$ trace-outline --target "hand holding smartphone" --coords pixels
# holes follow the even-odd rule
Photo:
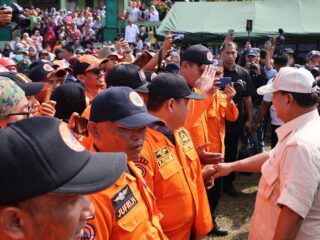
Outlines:
[[[231,77],[223,77],[219,79],[220,83],[221,84],[216,85],[218,86],[220,90],[224,90],[226,86],[231,84],[232,80]]]
[[[76,115],[75,117],[74,115],[74,119],[75,125],[74,132],[80,135],[84,136],[88,136],[88,130],[87,126],[88,122],[88,119],[84,118],[86,117],[83,117]]]

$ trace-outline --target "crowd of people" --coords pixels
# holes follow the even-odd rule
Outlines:
[[[236,199],[240,193],[234,186],[235,172],[262,172],[249,239],[253,240],[286,239],[317,240],[320,230],[320,190],[319,127],[318,99],[319,89],[317,83],[319,77],[320,51],[312,50],[306,55],[306,65],[297,66],[294,61],[294,51],[290,49],[279,49],[275,41],[267,42],[263,49],[253,48],[248,41],[243,51],[239,51],[232,34],[227,35],[219,50],[219,56],[214,56],[208,47],[200,44],[178,48],[173,42],[172,32],[168,33],[159,50],[153,50],[145,43],[139,52],[131,40],[121,36],[112,43],[95,49],[86,39],[87,47],[80,52],[81,39],[71,40],[73,33],[63,41],[72,41],[54,50],[57,43],[46,42],[41,50],[27,34],[14,42],[13,50],[0,58],[0,166],[4,170],[0,177],[4,184],[0,198],[0,239],[102,239],[165,239],[182,240],[189,239],[204,240],[212,236],[228,236],[228,230],[217,224],[215,214],[222,191]],[[240,140],[249,135],[255,140],[256,151],[240,160],[238,152]],[[272,151],[265,150],[265,132],[269,114],[272,128]],[[53,15],[66,26],[62,14],[57,15],[48,13],[47,31],[55,33]],[[11,11],[0,9],[0,18],[10,22]],[[141,27],[135,36],[144,35]],[[88,8],[83,14],[89,18]],[[30,56],[32,46],[35,54]],[[38,12],[31,9],[29,14]]]
[[[85,54],[92,54],[96,56],[101,47],[103,42],[102,31],[102,24],[101,19],[106,16],[106,11],[105,7],[93,9],[89,7],[81,11],[77,8],[73,11],[66,11],[64,8],[58,11],[54,8],[41,10],[33,7],[24,9],[24,13],[26,17],[34,17],[36,20],[30,27],[21,29],[21,34],[11,41],[6,43],[1,51],[2,57],[12,58],[4,65],[15,64],[20,73],[28,74],[30,65],[36,61],[45,59],[51,61],[65,59],[64,63],[68,66],[70,57],[64,56],[66,51],[77,56]],[[159,48],[159,44],[152,31],[147,33],[144,25],[140,25],[139,28],[134,24],[137,20],[130,12],[130,8],[134,13],[136,8],[135,2],[129,1],[129,8],[127,11],[126,19],[128,23],[125,29],[124,34],[120,33],[116,39],[122,43],[116,44],[118,52],[123,48],[124,40],[129,43],[130,48],[135,56],[144,49],[153,50]],[[146,3],[142,2],[140,8],[144,8]],[[152,5],[150,9],[157,9]]]
[[[170,9],[172,5],[172,1],[168,0],[164,2],[157,0],[151,1],[152,5],[148,8],[145,1],[141,1],[137,0],[139,1],[128,1],[128,6],[127,8],[120,11],[118,15],[119,20],[124,21],[131,19],[131,21],[136,22],[142,22],[146,21],[155,22],[163,20],[167,13]]]

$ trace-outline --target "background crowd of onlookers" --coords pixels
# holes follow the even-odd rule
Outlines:
[[[118,18],[123,21],[130,19],[134,22],[150,21],[151,22],[159,21],[163,20],[167,13],[170,9],[172,5],[172,1],[171,0],[167,0],[163,2],[159,0],[152,1],[152,3],[150,7],[148,7],[146,3],[142,1],[138,0],[136,1],[129,1],[128,3],[128,7],[119,11]]]
[[[27,74],[29,66],[32,62],[43,59],[46,59],[50,61],[63,59],[63,49],[67,48],[78,56],[85,54],[90,54],[97,55],[98,50],[102,47],[103,39],[103,21],[107,14],[106,6],[95,8],[86,7],[83,11],[76,7],[74,11],[64,9],[56,10],[53,6],[52,8],[40,9],[32,6],[24,9],[24,15],[32,19],[30,27],[25,29],[21,29],[19,34],[11,41],[5,44],[1,50],[2,57],[8,57],[17,63],[20,72]],[[162,20],[170,8],[172,4],[170,0],[165,2],[157,1],[153,1],[151,6],[147,7],[146,3],[139,0],[135,2],[129,0],[128,7],[119,13],[119,20],[126,20],[126,27],[124,32],[118,35],[117,40],[123,39],[129,42],[134,55],[144,49],[158,49],[159,45],[155,37],[155,33],[151,31],[147,33],[145,25],[136,26],[134,22],[157,21]]]

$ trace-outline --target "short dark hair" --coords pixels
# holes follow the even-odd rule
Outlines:
[[[234,42],[229,41],[225,42],[221,45],[221,46],[219,50],[219,52],[221,52],[225,50],[225,48],[230,47],[235,47],[236,51],[238,49],[238,45]]]
[[[64,45],[63,49],[73,54],[74,54],[74,50],[72,46],[67,46],[69,45],[65,46]]]
[[[149,97],[147,101],[147,107],[148,111],[157,111],[163,106],[167,99],[154,99]]]
[[[293,97],[297,103],[300,107],[310,107],[315,106],[318,102],[318,98],[319,96],[317,92],[309,93],[299,93],[291,92],[281,91],[282,94],[285,94],[290,93]],[[316,82],[314,82],[314,87],[316,86]]]
[[[159,110],[164,104],[167,100],[170,100],[168,99],[160,99],[150,98],[149,96],[147,103],[147,107],[148,111],[154,111],[154,112]],[[182,101],[180,100],[184,98],[176,98],[178,99],[174,99],[179,102],[180,101]]]
[[[289,59],[288,54],[284,52],[280,54],[274,56],[274,64],[278,65],[280,67],[284,67],[288,65]]]
[[[197,65],[197,63],[187,60],[181,60],[180,63],[180,67],[182,63],[183,62],[187,62],[192,68],[196,63]],[[170,53],[169,51],[168,55],[168,57]]]

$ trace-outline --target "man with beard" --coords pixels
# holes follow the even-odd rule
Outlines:
[[[74,65],[73,68],[73,72],[75,77],[84,85],[86,93],[86,100],[90,103],[91,103],[94,97],[98,95],[105,86],[104,72],[102,68],[101,69],[101,64],[105,62],[106,60],[107,59],[101,60],[100,60],[95,57],[91,55],[82,55]]]

